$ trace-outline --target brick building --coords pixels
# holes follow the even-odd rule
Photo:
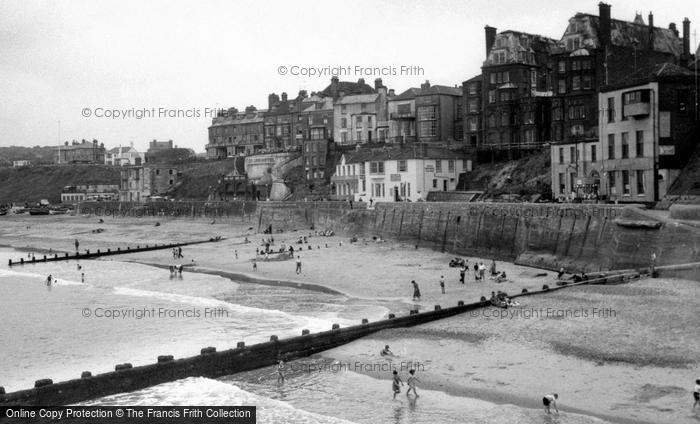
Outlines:
[[[320,97],[316,94],[300,102],[300,110],[297,120],[297,133],[301,135],[303,140],[302,160],[306,179],[311,180],[328,178],[326,164],[328,158],[329,144],[333,139],[333,99],[329,97]]]
[[[611,7],[604,3],[599,3],[599,16],[579,13],[569,19],[568,26],[551,55],[552,69],[552,88],[554,95],[552,102],[552,140],[556,143],[582,142],[598,139],[598,91],[600,87],[622,81],[637,71],[661,63],[687,64],[684,45],[673,23],[667,29],[653,26],[653,14],[648,14],[649,23],[645,24],[641,15],[637,15],[632,23],[611,18]],[[689,38],[689,22],[686,18],[684,25],[684,40]]]
[[[366,94],[352,94],[348,95],[335,89],[331,91],[337,92],[339,97],[334,98],[334,129],[333,133],[335,143],[342,145],[350,145],[381,142],[385,142],[389,132],[387,103],[388,89],[382,85],[381,79],[376,79],[374,93]],[[357,85],[362,88],[365,84],[364,80],[360,79]]]
[[[462,106],[463,118],[463,122],[464,144],[470,148],[475,148],[482,144],[482,131],[483,127],[482,116],[482,102],[483,98],[482,91],[482,76],[478,75],[463,82],[462,88],[463,94],[463,102]]]
[[[265,110],[258,110],[253,106],[248,106],[242,113],[235,108],[231,108],[212,119],[212,124],[209,128],[209,142],[206,146],[207,158],[212,159],[217,159],[240,155],[248,155],[259,152],[264,146],[263,124]]]
[[[549,57],[557,41],[543,36],[514,31],[506,31],[496,34],[496,29],[488,26],[485,29],[486,49],[487,55],[482,67],[481,89],[482,129],[482,139],[478,140],[477,148],[481,150],[502,151],[510,152],[526,149],[540,148],[543,143],[550,140],[550,107],[551,91],[548,83],[550,79]],[[473,98],[474,94],[467,93],[467,98]],[[469,131],[470,136],[474,136],[473,131]],[[471,84],[466,84],[468,90]]]

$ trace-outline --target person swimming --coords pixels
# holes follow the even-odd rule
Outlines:
[[[381,350],[380,355],[383,356],[394,356],[393,352],[390,350],[389,345],[387,345]]]

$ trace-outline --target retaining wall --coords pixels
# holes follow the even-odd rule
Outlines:
[[[590,204],[533,204],[423,202],[411,203],[379,203],[369,210],[366,203],[354,203],[352,209],[347,202],[241,202],[219,203],[189,202],[166,202],[143,205],[120,203],[81,204],[79,213],[101,210],[104,215],[116,217],[149,213],[156,216],[186,219],[218,219],[235,223],[244,222],[260,232],[271,225],[274,231],[279,229],[292,230],[329,229],[340,235],[367,237],[377,236],[391,240],[461,255],[512,261],[524,265],[550,269],[566,268],[570,271],[594,271],[649,267],[652,252],[657,253],[656,266],[700,261],[700,229],[673,219],[652,215],[636,207]]]

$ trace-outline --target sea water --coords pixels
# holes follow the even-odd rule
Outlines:
[[[202,347],[213,346],[220,350],[235,347],[237,340],[250,344],[266,341],[274,334],[283,337],[298,335],[303,328],[313,331],[329,330],[334,322],[344,326],[359,323],[362,318],[381,319],[389,310],[384,304],[292,288],[237,283],[212,275],[184,272],[181,278],[159,268],[117,261],[68,261],[7,268],[8,259],[18,259],[23,252],[0,248],[0,310],[3,316],[0,330],[0,385],[11,391],[33,387],[35,380],[45,378],[60,381],[79,377],[84,370],[94,374],[113,370],[116,364],[128,362],[135,366],[154,363],[158,355],[173,355],[177,358],[196,355]],[[87,404],[123,405],[257,405],[259,423],[463,423],[543,423],[542,411],[451,396],[441,392],[421,390],[419,399],[410,399],[402,394],[393,401],[388,380],[380,380],[349,371],[333,372],[289,372],[284,383],[278,383],[275,368],[268,368],[217,379],[189,378],[130,393],[125,393],[94,400]],[[555,422],[563,424],[584,424],[602,422],[594,418],[563,413]],[[289,368],[307,369],[321,358],[316,357],[295,361]],[[44,283],[50,273],[58,282],[49,286]]]

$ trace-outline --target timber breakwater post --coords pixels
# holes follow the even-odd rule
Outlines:
[[[434,306],[433,310],[422,312],[412,309],[408,315],[398,316],[391,314],[385,319],[374,322],[363,319],[360,324],[344,328],[334,323],[329,330],[317,333],[302,330],[301,335],[284,339],[272,334],[269,341],[247,346],[244,341],[239,341],[236,348],[220,351],[210,346],[202,348],[199,355],[175,360],[172,355],[165,354],[157,356],[155,364],[134,367],[131,363],[117,364],[111,372],[94,375],[89,371],[83,371],[80,378],[56,383],[50,378],[36,380],[34,388],[7,393],[0,386],[0,406],[65,405],[115,394],[139,390],[152,386],[185,378],[197,376],[214,378],[274,365],[282,355],[288,360],[294,360],[337,347],[381,330],[414,326],[449,317],[473,310],[491,306],[490,301],[483,296],[480,301],[466,304],[462,300],[452,307]],[[623,274],[604,276],[582,282],[553,287],[543,286],[542,290],[527,291],[509,296],[513,298],[541,294],[585,284],[617,284],[644,276],[637,271]]]
[[[105,250],[99,249],[92,252],[88,249],[81,253],[77,251],[72,254],[66,252],[60,255],[56,253],[52,256],[43,255],[40,259],[33,257],[27,261],[23,258],[16,260],[8,259],[8,267],[20,265],[72,260],[85,259],[92,259],[105,256],[144,252],[158,250],[174,248],[205,243],[217,242],[224,239],[217,236],[206,240],[203,240],[179,243],[168,243],[137,245],[135,247],[129,246],[123,249],[119,247],[115,251],[110,248]]]

